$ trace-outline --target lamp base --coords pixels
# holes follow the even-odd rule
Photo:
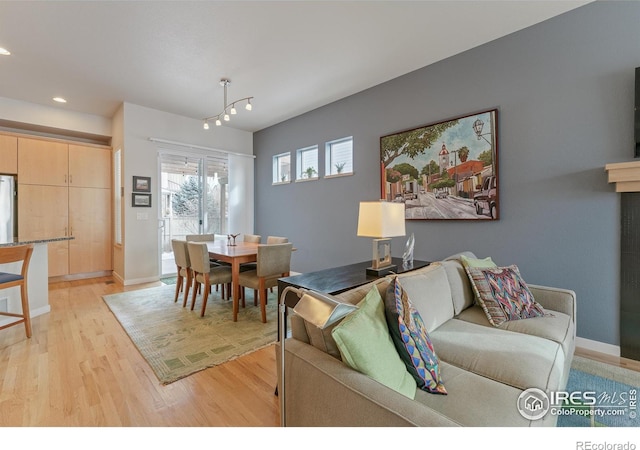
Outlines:
[[[378,277],[382,277],[388,275],[392,273],[397,273],[397,265],[389,265],[387,266],[378,268],[368,267],[366,270],[367,275],[370,275]]]

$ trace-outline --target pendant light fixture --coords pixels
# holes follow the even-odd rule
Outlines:
[[[216,115],[211,116],[203,119],[203,128],[208,131],[209,127],[209,121],[214,121],[216,126],[221,126],[223,121],[227,122],[231,120],[231,115],[237,115],[236,104],[246,101],[245,109],[251,112],[252,108],[251,101],[254,97],[247,97],[236,100],[232,102],[227,103],[227,88],[231,81],[225,78],[220,79],[220,84],[224,89],[224,106],[222,111]]]

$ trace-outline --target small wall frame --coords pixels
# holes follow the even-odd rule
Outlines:
[[[133,176],[133,192],[146,192],[151,193],[151,177]]]
[[[152,205],[152,199],[151,194],[137,193],[132,193],[132,207],[151,207]]]

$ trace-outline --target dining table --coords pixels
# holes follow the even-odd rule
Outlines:
[[[232,276],[233,317],[233,321],[236,322],[239,308],[240,292],[239,277],[241,264],[251,262],[257,262],[258,243],[242,242],[230,243],[224,240],[216,240],[212,241],[206,241],[206,243],[210,259],[217,260],[231,264]]]

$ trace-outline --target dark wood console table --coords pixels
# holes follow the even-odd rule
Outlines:
[[[282,293],[286,287],[291,286],[295,288],[302,288],[328,294],[335,295],[375,280],[379,277],[366,274],[366,268],[371,266],[371,260],[363,262],[297,275],[278,279],[278,292]],[[397,265],[397,269],[396,273],[402,273],[428,266],[431,262],[414,260],[412,267],[404,268],[402,258],[392,258],[393,264]],[[286,305],[291,308],[295,306],[298,300],[298,296],[292,292],[288,292],[285,298]]]

